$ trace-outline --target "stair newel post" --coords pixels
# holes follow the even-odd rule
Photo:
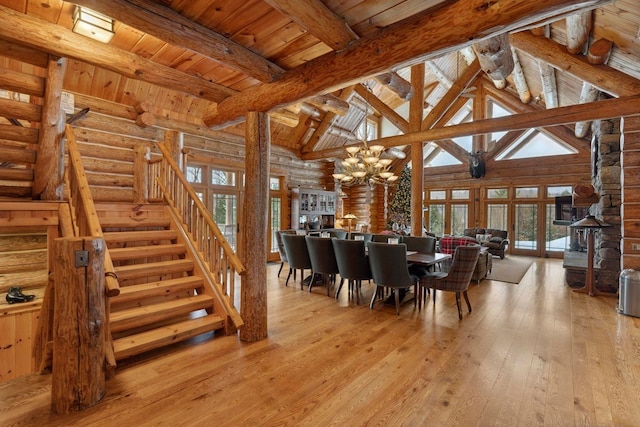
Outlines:
[[[134,187],[133,185],[134,199],[134,203],[147,203],[149,196],[149,164],[147,160],[149,148],[144,146],[136,146],[134,149]]]
[[[105,243],[102,237],[85,237],[83,238],[60,238],[55,240],[56,263],[55,268],[55,282],[58,288],[55,293],[53,333],[52,394],[52,410],[57,413],[65,413],[90,407],[102,399],[105,393],[105,336],[106,335],[104,265]]]

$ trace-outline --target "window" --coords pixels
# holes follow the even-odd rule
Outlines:
[[[508,190],[505,188],[501,188],[499,189],[488,189],[487,192],[487,198],[492,199],[506,199],[508,196]]]
[[[270,190],[276,190],[274,191],[280,190],[280,179],[276,177],[270,177],[269,186]]]
[[[452,199],[460,200],[463,199],[468,200],[469,198],[469,194],[470,194],[469,190],[452,190]]]
[[[224,170],[211,169],[211,184],[215,185],[230,186],[235,186],[236,180],[236,173],[234,172],[222,171]]]
[[[428,197],[432,200],[442,200],[446,199],[446,191],[444,190],[436,190],[434,191],[430,191],[430,196]]]
[[[202,183],[202,176],[203,170],[201,167],[195,166],[188,166],[187,168],[186,175],[187,181],[191,183],[195,183],[199,184]]]
[[[536,187],[523,187],[521,188],[516,188],[515,193],[515,197],[518,198],[537,198],[538,196],[538,188]]]

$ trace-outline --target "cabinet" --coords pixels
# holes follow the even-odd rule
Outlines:
[[[300,188],[292,189],[291,208],[291,227],[295,229],[308,229],[333,228],[335,222],[336,196],[335,192],[329,191]]]

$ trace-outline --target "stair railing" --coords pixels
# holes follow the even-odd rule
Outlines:
[[[188,234],[200,260],[206,264],[213,280],[214,290],[218,295],[228,314],[236,327],[240,327],[244,323],[234,305],[236,276],[240,276],[240,281],[246,270],[241,261],[213,219],[210,213],[195,192],[180,170],[178,166],[163,143],[156,144],[164,157],[149,161],[149,196],[150,200],[165,199],[176,211],[184,229]]]
[[[67,143],[69,155],[68,181],[69,187],[69,201],[71,208],[71,216],[77,232],[76,236],[81,236],[104,237],[90,189],[73,130],[71,126],[67,124],[65,130],[65,135]],[[111,258],[108,251],[105,246],[105,286],[106,292],[109,297],[119,296],[120,290]]]

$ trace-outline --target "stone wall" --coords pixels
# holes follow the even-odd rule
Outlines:
[[[620,271],[621,247],[621,188],[620,139],[621,135],[620,126],[620,119],[595,122],[592,128],[594,136],[592,143],[595,149],[592,153],[592,181],[596,192],[600,194],[600,199],[598,203],[593,205],[590,210],[593,215],[611,226],[601,229],[595,236],[595,250],[594,267],[599,268],[595,284],[600,290],[613,292],[617,290]]]

